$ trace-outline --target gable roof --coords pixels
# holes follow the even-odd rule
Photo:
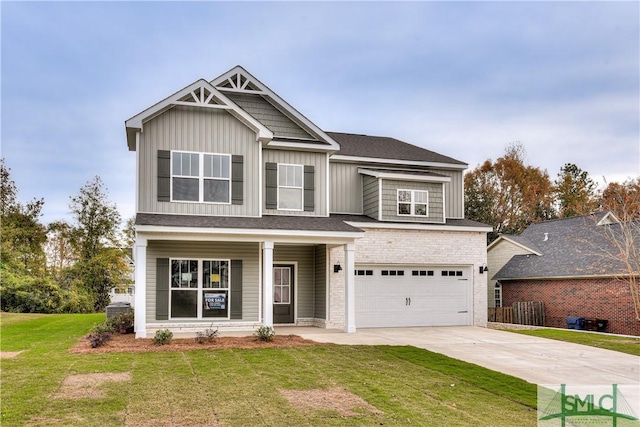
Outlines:
[[[535,244],[527,238],[521,235],[501,235],[488,246],[487,249],[488,252],[500,244],[500,242],[507,241],[520,247],[525,250],[530,252],[536,255],[542,255],[541,251],[537,248]]]
[[[390,137],[372,136],[357,134],[330,132],[326,133],[340,144],[340,151],[333,155],[331,159],[339,159],[343,157],[350,158],[361,158],[364,162],[368,159],[375,161],[381,159],[386,159],[399,160],[403,162],[414,162],[414,164],[421,164],[431,166],[438,166],[459,169],[465,169],[469,166],[463,162],[411,144]]]
[[[606,255],[605,251],[612,252],[614,248],[612,243],[607,237],[607,233],[620,233],[620,224],[614,222],[608,225],[598,225],[602,220],[609,217],[607,211],[597,214],[574,217],[531,224],[519,235],[520,242],[527,242],[527,248],[537,248],[541,255],[517,255],[513,257],[493,276],[493,280],[506,280],[587,277],[591,276],[604,277],[610,277],[626,274],[626,269],[622,262],[618,262]]]
[[[135,151],[136,147],[136,133],[142,130],[143,123],[178,105],[187,106],[193,106],[202,108],[221,109],[227,111],[247,126],[256,132],[259,140],[268,141],[273,138],[273,132],[253,117],[238,106],[204,79],[200,79],[187,86],[125,121],[127,137],[127,143],[130,151]]]
[[[215,78],[210,83],[220,91],[229,94],[244,108],[251,109],[250,103],[261,103],[265,108],[274,107],[268,116],[275,117],[274,111],[281,113],[280,120],[284,116],[299,127],[303,134],[289,135],[280,135],[268,144],[269,146],[301,149],[310,148],[331,151],[340,150],[340,145],[321,129],[246,70],[239,65]],[[268,126],[268,117],[256,116],[256,118]],[[307,141],[303,133],[307,134],[311,137]]]

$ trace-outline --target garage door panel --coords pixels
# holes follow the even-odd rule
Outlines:
[[[425,266],[394,267],[390,266],[366,266],[373,274],[356,276],[356,327],[393,327],[463,325],[469,324],[470,303],[469,298],[471,290],[470,269],[466,267],[439,267]]]

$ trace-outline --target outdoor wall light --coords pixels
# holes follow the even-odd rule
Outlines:
[[[479,274],[483,274],[488,271],[488,266],[485,264],[484,264],[479,267]]]
[[[342,269],[342,268],[339,262],[333,266],[334,273],[337,273],[341,271]]]

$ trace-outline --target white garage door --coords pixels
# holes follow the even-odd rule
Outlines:
[[[471,325],[472,283],[471,271],[469,267],[454,267],[410,266],[406,267],[390,266],[356,266],[355,286],[356,290],[356,327],[396,327]]]

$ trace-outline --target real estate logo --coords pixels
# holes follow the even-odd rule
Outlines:
[[[615,384],[606,386],[574,386],[563,384],[559,385],[538,385],[538,427],[564,426],[640,426],[640,421],[638,417],[640,413],[640,385],[619,385]]]

